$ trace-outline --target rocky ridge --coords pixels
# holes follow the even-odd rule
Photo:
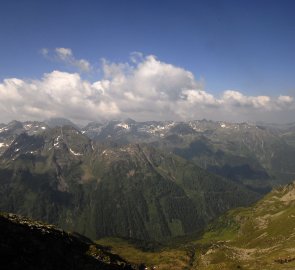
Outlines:
[[[110,253],[107,248],[96,244],[89,239],[76,233],[68,233],[54,226],[12,214],[0,213],[0,229],[1,233],[0,250],[2,259],[1,264],[1,269],[63,269],[99,269],[103,270],[130,269],[139,269],[136,265],[131,265],[119,256],[115,254]]]

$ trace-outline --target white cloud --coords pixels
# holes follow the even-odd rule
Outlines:
[[[223,93],[222,97],[221,102],[224,103],[234,106],[246,107],[250,107],[258,109],[264,109],[268,110],[269,109],[273,109],[274,104],[269,96],[246,96],[241,93],[237,91],[229,90],[228,90]]]
[[[143,61],[144,57],[143,53],[139,52],[133,52],[130,54],[130,58],[131,62],[135,64],[140,62]]]
[[[289,96],[284,96],[280,95],[278,98],[278,102],[282,104],[289,104],[293,102],[294,98]]]
[[[56,48],[55,51],[58,57],[62,60],[67,61],[68,59],[73,57],[72,50],[68,48]]]
[[[102,61],[103,78],[93,83],[83,79],[78,73],[72,73],[56,71],[46,74],[39,80],[21,80],[16,78],[6,79],[0,84],[0,121],[6,121],[14,119],[24,120],[29,119],[37,119],[41,120],[48,117],[62,116],[77,121],[89,121],[109,118],[131,117],[137,120],[161,120],[169,119],[182,120],[206,118],[216,120],[243,121],[265,120],[292,121],[295,110],[294,99],[290,96],[248,96],[236,90],[226,90],[220,95],[214,95],[203,89],[203,84],[195,79],[191,72],[179,67],[159,61],[155,56],[144,57],[141,53],[131,54],[131,61],[126,63],[113,63],[106,60]],[[56,48],[55,53],[59,60],[82,67],[83,66],[86,71],[89,63],[85,60],[76,60],[71,50],[67,48]],[[48,55],[48,50],[43,52]]]
[[[47,57],[49,52],[50,51],[46,48],[42,48],[40,51],[41,54],[45,57]]]
[[[42,80],[26,81],[13,78],[4,80],[0,87],[0,101],[1,121],[5,121],[13,119],[21,119],[19,120],[33,119],[42,120],[49,117],[55,117],[62,116],[80,121],[96,120],[102,116],[110,118],[118,115],[119,110],[114,102],[106,97],[102,97],[101,94],[94,85],[87,81],[82,80],[79,74],[75,73],[74,74],[58,71],[54,71],[48,74],[44,74]]]
[[[216,106],[220,104],[220,101],[215,98],[212,94],[210,94],[203,90],[198,90],[194,89],[196,90],[184,90],[183,92],[184,96],[183,96],[185,100],[192,104],[212,105],[216,105]]]
[[[69,48],[56,48],[55,51],[57,58],[65,63],[73,66],[78,68],[79,70],[83,72],[87,72],[91,71],[92,68],[90,63],[87,60],[83,59],[76,59],[73,54],[71,49]]]
[[[45,48],[41,49],[41,54],[46,58],[59,61],[62,62],[67,65],[70,66],[77,68],[79,71],[84,72],[89,72],[93,69],[91,65],[87,60],[83,59],[76,59],[71,49],[69,48],[64,48],[60,47],[62,48],[55,48],[54,52],[52,54],[49,49]]]

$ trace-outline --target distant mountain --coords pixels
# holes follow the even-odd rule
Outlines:
[[[45,124],[45,123],[33,121],[20,122],[18,121],[13,121],[7,124],[2,124],[0,128],[0,157],[16,138],[19,134],[25,133],[29,135],[32,135],[41,133],[49,127]]]
[[[0,213],[0,227],[1,237],[0,241],[1,263],[1,269],[29,269],[33,270],[41,269],[45,270],[62,269],[70,269],[75,270],[77,269],[94,270],[139,269],[135,266],[132,266],[120,257],[107,251],[107,248],[96,244],[89,239],[76,233],[68,233],[54,226],[31,220],[17,215]]]
[[[281,183],[287,183],[292,180],[295,173],[295,144],[295,130],[292,125],[258,125],[246,123],[238,123],[218,122],[202,120],[184,122],[162,121],[139,122],[131,121],[111,121],[103,124],[99,123],[92,123],[82,129],[82,132],[96,142],[103,143],[109,145],[125,145],[131,143],[150,143],[155,147],[181,156],[212,172],[242,183],[262,193],[269,191],[271,186]]]
[[[69,126],[73,127],[77,129],[79,129],[79,127],[71,121],[67,119],[63,118],[50,118],[44,121],[44,123],[48,125],[48,126],[52,128],[65,126]]]
[[[249,204],[258,199],[259,195],[244,187],[212,174],[185,160],[172,154],[167,154],[147,145],[131,145],[112,147],[95,144],[78,130],[69,126],[59,128],[47,129],[39,134],[30,136],[25,133],[20,134],[4,152],[0,161],[0,210],[18,213],[59,225],[63,228],[77,231],[94,239],[105,236],[117,236],[141,239],[161,240],[202,230],[209,221],[231,208]]]
[[[174,125],[174,122],[170,121],[169,122],[165,121],[136,122],[132,119],[128,119],[124,121],[115,120],[109,121],[103,124],[95,122],[89,124],[81,130],[86,135],[90,134],[90,138],[96,141],[100,142],[104,142],[111,141],[120,144],[137,143],[155,141],[162,137],[167,133],[168,133],[172,125]]]
[[[20,122],[14,121],[6,125],[2,124],[0,128],[0,156],[20,133],[35,134],[42,133],[45,129],[66,126],[72,127],[89,137],[96,144],[101,144],[108,147],[121,146],[139,143],[149,143],[162,151],[171,152],[184,158],[211,172],[241,183],[261,193],[269,191],[272,186],[292,181],[295,174],[295,131],[294,124],[288,124],[280,125],[218,122],[203,120],[198,120],[185,122],[161,121],[137,122],[131,119],[107,121],[103,123],[95,122],[90,123],[83,128],[80,128],[69,120],[61,118],[57,118],[42,122]]]
[[[291,124],[287,125],[287,126],[284,130],[283,129],[280,133],[281,138],[285,140],[287,143],[293,147],[295,147],[295,123]]]

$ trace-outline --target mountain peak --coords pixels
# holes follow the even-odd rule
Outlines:
[[[44,121],[48,126],[52,128],[56,127],[67,126],[71,126],[77,128],[75,129],[79,129],[79,127],[71,121],[65,118],[60,118],[56,117],[58,118],[50,118]]]

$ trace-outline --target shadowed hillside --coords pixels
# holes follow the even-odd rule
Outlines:
[[[45,270],[62,269],[69,269],[76,270],[80,269],[91,270],[101,270],[138,269],[133,267],[120,257],[107,251],[106,248],[95,244],[87,238],[78,234],[71,234],[61,230],[52,225],[48,225],[12,214],[2,214],[0,216],[0,225],[1,237],[0,241],[1,265],[1,269],[41,269]]]

